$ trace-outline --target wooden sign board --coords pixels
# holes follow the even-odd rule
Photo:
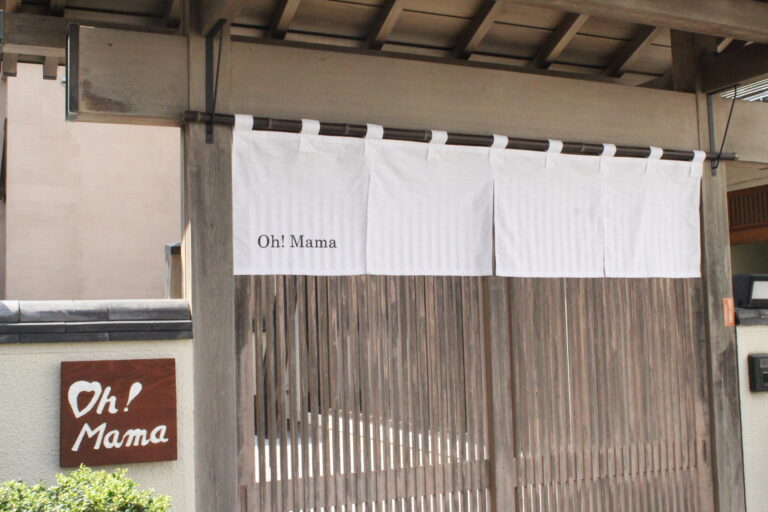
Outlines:
[[[75,467],[83,463],[90,466],[173,460],[177,459],[177,431],[175,359],[139,359],[135,360],[61,362],[60,416],[60,467]]]

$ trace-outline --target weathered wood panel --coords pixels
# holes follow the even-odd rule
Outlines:
[[[700,343],[700,280],[640,279],[534,279],[370,276],[346,277],[263,276],[248,278],[259,291],[252,313],[256,327],[256,476],[248,493],[251,510],[286,511],[345,505],[385,506],[389,510],[491,510],[713,511],[712,469],[706,456],[710,446],[706,387],[706,346]],[[269,409],[278,411],[268,425],[261,419]]]
[[[182,114],[189,106],[187,38],[182,36],[129,31],[82,26],[71,26],[67,41],[67,115],[70,120],[138,124],[180,125]]]
[[[461,507],[474,502],[474,510],[485,510],[488,454],[484,424],[485,409],[484,358],[478,278],[407,277],[338,277],[264,276],[238,279],[238,303],[254,300],[250,312],[238,307],[238,326],[255,325],[255,412],[254,431],[256,463],[247,496],[251,510],[302,510],[353,504],[420,507],[432,504]]]

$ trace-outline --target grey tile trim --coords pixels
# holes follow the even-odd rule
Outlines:
[[[19,301],[2,300],[0,303],[0,322],[7,323],[16,323],[20,321]]]
[[[166,340],[175,340],[192,339],[192,331],[151,331],[149,332],[115,332],[109,333],[109,339],[112,341],[143,341]]]
[[[23,333],[19,335],[19,343],[41,343],[64,342],[84,342],[105,341],[109,340],[109,333]]]
[[[143,300],[139,301],[129,300],[120,300],[108,301],[109,320],[114,321],[137,320],[190,320],[191,316],[189,306],[185,300],[163,299],[156,300]]]
[[[62,322],[43,322],[41,323],[4,323],[0,324],[0,333],[65,333],[65,324]]]
[[[144,331],[151,330],[153,322],[145,321],[124,321],[126,322],[117,321],[111,322],[108,321],[104,322],[91,322],[65,323],[67,333],[68,332],[104,332],[127,331]]]
[[[108,320],[107,305],[104,301],[20,301],[20,322],[30,322],[101,321]]]
[[[43,301],[0,301],[0,344],[15,343],[43,343],[93,341],[143,341],[192,339],[193,324],[188,303],[183,300],[153,299],[149,300]]]
[[[159,321],[151,322],[151,331],[192,331],[192,320],[172,320],[170,321]]]

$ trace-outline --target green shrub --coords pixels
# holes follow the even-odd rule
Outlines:
[[[125,469],[118,469],[112,473],[101,471],[94,471],[82,466],[68,475],[60,474],[56,476],[57,484],[50,487],[40,484],[30,486],[18,481],[10,481],[0,484],[0,512],[167,512],[170,508],[170,496],[152,496],[152,490],[139,490],[137,484],[126,476]]]

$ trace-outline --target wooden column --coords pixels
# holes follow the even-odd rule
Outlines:
[[[701,212],[703,302],[704,306],[703,329],[708,348],[709,369],[710,421],[712,444],[711,452],[715,491],[715,508],[720,512],[737,512],[746,510],[745,500],[738,373],[735,327],[725,325],[723,299],[732,298],[730,253],[728,223],[725,166],[721,164],[716,176],[712,175],[710,165],[705,165],[702,181]],[[672,30],[673,82],[676,90],[695,93],[700,148],[714,151],[719,148],[710,147],[710,135],[706,93],[702,92],[700,66],[702,57],[716,50],[717,41],[714,37],[696,35]],[[716,139],[723,134],[716,134]]]
[[[190,301],[194,318],[195,446],[195,470],[196,510],[200,512],[219,511],[236,511],[238,506],[236,376],[235,293],[232,260],[231,199],[231,127],[221,126],[214,127],[214,143],[206,144],[205,124],[191,123],[183,127],[183,212],[184,228],[182,248],[185,265],[185,297]],[[185,2],[185,24],[188,34],[188,67],[189,109],[205,110],[205,38],[197,34],[196,10],[189,8],[190,2]],[[218,89],[217,111],[229,112],[230,41],[229,28],[225,25]],[[218,36],[213,56],[218,53]]]

